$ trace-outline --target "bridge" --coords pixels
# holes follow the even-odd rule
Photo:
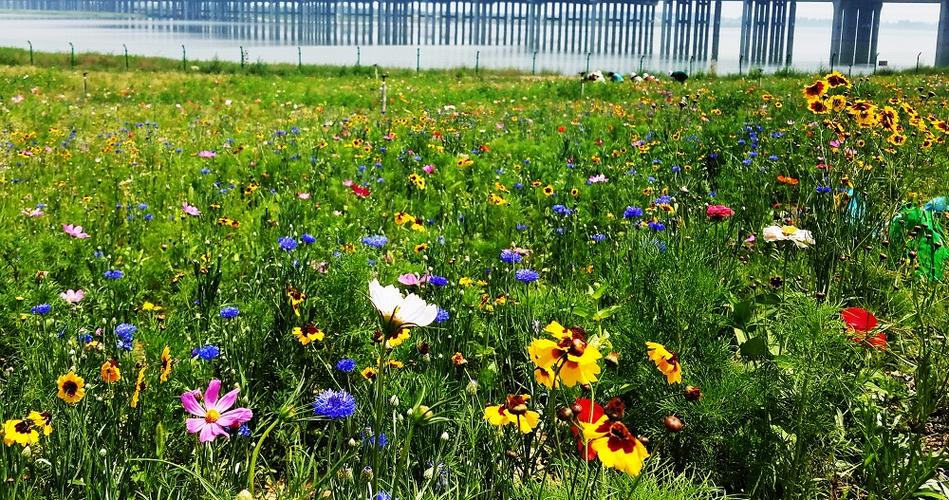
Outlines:
[[[229,23],[213,28],[229,34],[321,45],[509,45],[537,51],[654,55],[657,24],[659,55],[667,58],[705,61],[719,59],[722,0],[0,0],[0,8],[40,10],[108,12],[150,17]],[[940,3],[935,65],[949,67],[949,0],[739,0],[725,0],[743,2],[740,36],[740,59],[748,64],[791,65],[798,3],[833,2],[830,60],[832,66],[876,64],[882,4],[887,3]]]

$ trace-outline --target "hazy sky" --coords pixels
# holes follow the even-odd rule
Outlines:
[[[881,22],[895,22],[903,20],[916,21],[934,23],[938,22],[940,8],[939,4],[895,4],[883,3]],[[811,3],[797,2],[797,18],[823,18],[830,19],[833,15],[832,3]],[[742,6],[740,2],[723,2],[723,17],[741,17]]]

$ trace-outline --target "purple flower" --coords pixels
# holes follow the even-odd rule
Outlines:
[[[220,313],[220,317],[227,319],[232,319],[238,316],[240,312],[238,308],[231,306],[226,306],[221,309]]]
[[[32,314],[39,315],[43,315],[48,314],[51,310],[51,304],[40,304],[32,307],[31,310]]]
[[[522,256],[517,252],[512,249],[503,249],[500,254],[500,260],[507,263],[517,263],[522,260]]]
[[[624,219],[639,218],[643,216],[643,209],[639,207],[627,206],[623,214]]]

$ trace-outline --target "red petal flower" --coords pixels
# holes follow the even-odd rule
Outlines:
[[[858,332],[867,333],[877,327],[878,323],[874,315],[870,312],[864,309],[856,307],[851,307],[841,311],[841,318],[849,327]]]

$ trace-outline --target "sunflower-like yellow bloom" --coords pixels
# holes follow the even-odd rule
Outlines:
[[[682,379],[681,366],[676,355],[667,350],[663,345],[652,342],[646,342],[648,358],[656,364],[659,371],[665,375],[669,384],[680,383]]]
[[[61,399],[68,403],[73,404],[77,403],[82,400],[85,394],[84,379],[75,374],[72,370],[66,374],[60,376],[57,381],[58,391],[57,396]]]
[[[162,383],[166,382],[169,376],[172,369],[173,361],[170,354],[170,347],[166,345],[163,349],[161,354],[160,375],[160,382]]]
[[[555,339],[534,339],[528,349],[531,359],[539,370],[535,370],[535,378],[537,382],[548,387],[554,387],[558,381],[569,387],[596,382],[601,369],[597,361],[603,357],[598,349],[586,342],[584,329],[578,327],[566,328],[554,320],[544,329]]]
[[[504,404],[486,407],[484,411],[484,419],[494,426],[501,427],[511,424],[516,425],[520,431],[525,434],[532,432],[537,427],[540,417],[539,413],[528,409],[527,403],[530,399],[530,395],[508,395]]]

